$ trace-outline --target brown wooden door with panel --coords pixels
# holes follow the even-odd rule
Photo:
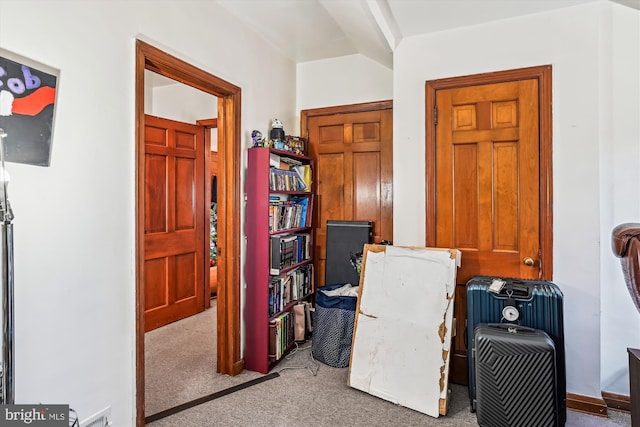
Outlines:
[[[439,90],[435,92],[436,114],[433,182],[427,192],[433,195],[432,218],[436,221],[428,227],[427,244],[439,247],[456,248],[462,251],[462,264],[458,271],[455,301],[457,328],[451,365],[453,382],[467,384],[467,351],[465,341],[466,299],[465,284],[471,277],[480,275],[537,279],[541,277],[540,202],[539,88],[537,79],[523,80]]]
[[[314,253],[316,273],[316,284],[320,286],[324,285],[326,254],[326,220],[373,221],[373,241],[393,240],[392,139],[392,109],[387,109],[359,112],[339,113],[340,106],[330,110],[332,114],[308,116],[307,122],[310,157],[314,158],[316,163],[316,205],[317,217],[315,235],[316,248]]]
[[[204,250],[205,244],[204,166],[204,132],[202,127],[146,115],[145,120],[145,158],[144,215],[145,222],[144,247],[144,298],[145,332],[197,313],[204,310],[205,280],[204,276],[205,266]]]

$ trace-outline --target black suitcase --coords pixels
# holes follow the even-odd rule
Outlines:
[[[545,331],[512,324],[489,324],[481,323],[475,329],[472,353],[476,370],[476,408],[478,424],[485,427],[553,427],[565,425],[560,416],[560,398],[558,394],[555,343]]]
[[[553,339],[556,350],[556,359],[558,390],[560,398],[560,421],[563,425],[566,420],[566,379],[563,318],[563,295],[557,284],[547,281],[500,278],[506,283],[498,293],[489,290],[495,277],[477,276],[469,280],[466,285],[466,302],[467,306],[466,335],[468,362],[468,374],[469,392],[472,412],[474,409],[476,375],[471,353],[475,327],[482,323],[510,323],[537,329],[544,331]]]

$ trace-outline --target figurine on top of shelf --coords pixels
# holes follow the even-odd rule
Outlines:
[[[285,132],[283,128],[283,124],[280,120],[276,118],[272,124],[272,128],[269,135],[269,145],[277,149],[282,150],[286,150],[285,141]]]
[[[298,136],[287,135],[285,138],[285,144],[288,148],[286,149],[292,151],[296,154],[303,155],[307,154],[306,153],[306,139]]]
[[[253,130],[251,134],[252,139],[253,143],[253,147],[263,147],[267,146],[267,144],[262,134],[259,130]]]

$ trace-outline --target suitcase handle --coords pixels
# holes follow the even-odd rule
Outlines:
[[[529,327],[515,324],[511,323],[487,323],[487,327],[505,330],[509,331],[511,328],[515,331],[512,333],[529,333],[529,334],[533,333],[537,334],[539,330],[534,328]]]
[[[531,298],[531,291],[532,287],[526,285],[526,283],[521,281],[507,280],[506,283],[500,291],[498,296],[503,297],[513,298],[520,299],[526,299]]]

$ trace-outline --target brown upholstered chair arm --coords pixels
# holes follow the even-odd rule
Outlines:
[[[630,295],[638,311],[640,312],[640,223],[624,223],[615,227],[612,232],[612,246],[614,254],[620,258],[624,278]]]
[[[640,223],[624,223],[615,227],[612,232],[612,249],[615,255],[621,258],[627,256],[630,242],[633,239],[640,239]]]

